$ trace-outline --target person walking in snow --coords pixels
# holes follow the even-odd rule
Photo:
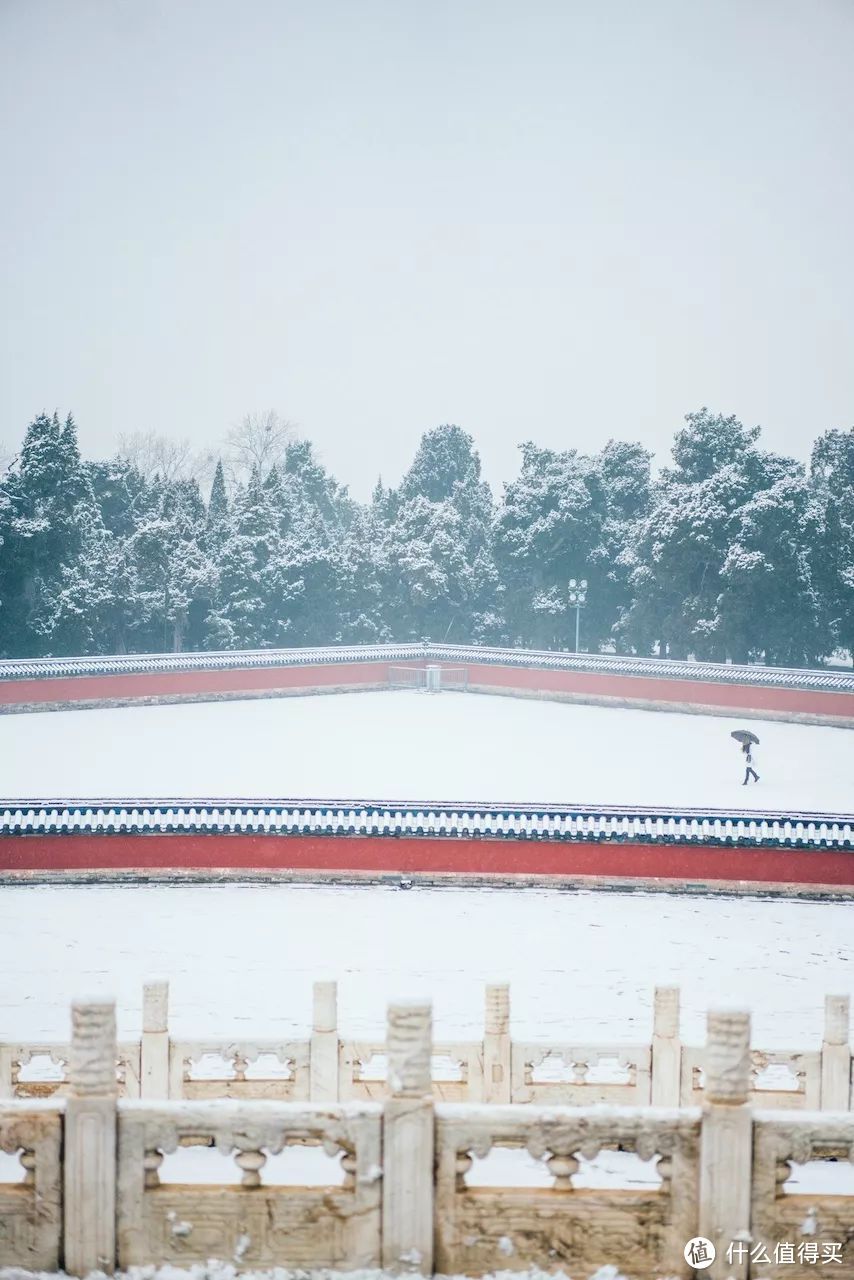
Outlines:
[[[754,767],[756,761],[755,750],[755,745],[747,741],[742,744],[742,751],[745,757],[745,776],[742,785],[747,785],[751,775],[756,783],[759,781],[759,776]]]

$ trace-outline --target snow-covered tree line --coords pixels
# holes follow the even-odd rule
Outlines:
[[[359,504],[320,464],[309,442],[283,435],[275,454],[254,456],[242,479],[227,478],[221,461],[204,487],[175,467],[152,471],[126,455],[104,462],[81,459],[74,420],[41,414],[30,425],[16,460],[0,481],[0,653],[3,657],[307,645],[418,639],[572,648],[575,617],[566,597],[569,577],[586,577],[589,588],[582,628],[585,648],[793,664],[814,663],[840,647],[854,649],[854,431],[828,431],[815,442],[809,467],[761,449],[758,431],[704,409],[689,415],[674,440],[671,464],[653,476],[650,454],[639,444],[611,441],[597,454],[521,445],[521,472],[496,499],[484,481],[472,439],[457,426],[442,426],[424,434],[411,466],[395,489],[378,483],[369,504]]]

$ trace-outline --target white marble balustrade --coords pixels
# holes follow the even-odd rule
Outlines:
[[[506,984],[488,984],[485,990],[484,1029],[480,1040],[434,1041],[431,1057],[432,1090],[435,1101],[581,1105],[700,1105],[705,1095],[704,1047],[683,1044],[679,1030],[679,988],[656,987],[652,1037],[646,1044],[580,1043],[570,1040],[514,1040],[511,1030],[510,990]],[[117,1045],[116,1080],[120,1098],[208,1100],[223,1098],[300,1102],[379,1101],[388,1095],[386,1047],[383,1041],[345,1039],[339,1031],[336,983],[315,983],[312,1032],[306,1039],[175,1038],[169,1031],[167,982],[146,983],[143,998],[143,1029],[140,1038]],[[795,1110],[849,1110],[853,1100],[849,997],[830,995],[825,999],[825,1025],[821,1046],[770,1050],[754,1045],[751,1051],[750,1098],[756,1105]],[[71,1043],[24,1043],[0,1039],[0,1098],[38,1099],[68,1094]]]

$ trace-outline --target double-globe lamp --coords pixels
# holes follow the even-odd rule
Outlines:
[[[580,609],[585,606],[587,599],[587,590],[588,584],[586,579],[577,580],[571,577],[568,584],[569,590],[569,604],[576,608],[575,653],[579,653],[580,625]]]

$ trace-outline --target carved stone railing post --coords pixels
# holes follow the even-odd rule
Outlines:
[[[510,984],[487,984],[485,992],[485,1025],[483,1045],[483,1102],[488,1103],[509,1103],[511,1099],[511,1046],[510,1023]]]
[[[676,1107],[680,1106],[681,1082],[680,998],[679,986],[657,986],[654,992],[654,1013],[651,1060],[651,1102],[653,1106]]]
[[[169,1098],[169,1056],[168,1005],[169,985],[165,980],[143,984],[143,1020],[141,1046],[140,1096],[145,1099],[165,1100]]]
[[[112,1272],[115,1262],[116,1126],[116,1033],[115,1002],[103,1000],[75,1001],[72,1005],[72,1037],[69,1070],[69,1093],[65,1107],[64,1164],[64,1271],[83,1277],[94,1271]]]
[[[13,1081],[13,1050],[8,1046],[0,1042],[0,1099],[13,1097],[15,1092]]]
[[[699,1234],[711,1240],[717,1252],[716,1260],[705,1273],[712,1280],[744,1280],[747,1274],[747,1260],[739,1261],[735,1250],[732,1263],[727,1258],[728,1246],[735,1241],[748,1239],[750,1223],[752,1136],[752,1114],[748,1102],[751,1081],[750,1040],[750,1014],[745,1011],[716,1010],[708,1012],[705,1066],[705,1094],[701,1133]]]
[[[828,995],[825,999],[825,1022],[821,1058],[821,1085],[820,1106],[822,1110],[849,1110],[851,1103],[850,1001],[848,996]]]
[[[388,1096],[383,1105],[383,1154],[382,1255],[383,1267],[396,1273],[407,1272],[431,1275],[433,1268],[434,1120],[431,1076],[432,1014],[430,1003],[394,1003],[389,1007],[387,1028]]]
[[[339,1041],[337,1021],[337,985],[334,981],[314,982],[313,991],[313,1019],[310,1046],[310,1098],[311,1102],[337,1101],[339,1097]]]

